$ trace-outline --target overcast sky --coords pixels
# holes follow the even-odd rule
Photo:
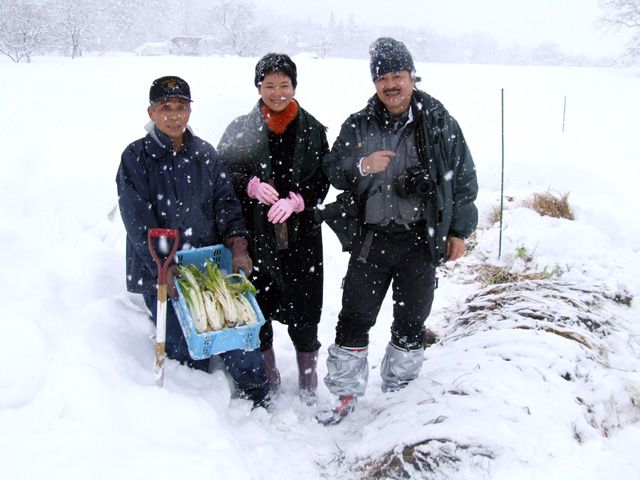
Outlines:
[[[517,44],[528,46],[554,41],[566,53],[594,56],[617,55],[622,53],[627,36],[623,33],[607,32],[596,27],[595,22],[601,14],[597,0],[304,0],[278,0],[267,5],[260,0],[255,2],[274,13],[278,12],[299,18],[311,18],[324,23],[328,21],[332,11],[336,21],[347,20],[351,14],[357,20],[368,24],[381,26],[381,36],[385,25],[400,25],[429,27],[441,33],[469,33],[476,32],[489,33],[502,45]]]

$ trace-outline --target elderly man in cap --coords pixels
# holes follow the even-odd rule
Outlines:
[[[318,414],[318,420],[325,424],[336,424],[354,409],[356,399],[364,394],[368,379],[368,353],[369,335],[390,285],[393,292],[393,317],[390,340],[380,367],[383,392],[401,389],[418,376],[423,362],[426,331],[424,324],[430,312],[436,286],[435,267],[447,260],[456,260],[464,254],[465,240],[477,227],[477,210],[474,204],[477,193],[477,183],[474,163],[459,125],[440,102],[416,87],[417,78],[412,56],[402,42],[389,38],[379,38],[370,47],[370,70],[376,93],[362,110],[349,116],[343,124],[331,151],[323,160],[323,168],[333,187],[351,193],[358,207],[356,233],[345,247],[351,254],[343,287],[342,308],[338,318],[335,341],[329,348],[325,384],[338,399],[336,407]]]
[[[233,270],[251,272],[252,263],[247,250],[249,236],[242,214],[241,206],[224,167],[218,160],[213,146],[193,134],[188,125],[191,109],[191,93],[188,83],[177,76],[165,76],[154,81],[150,88],[148,114],[151,120],[146,127],[147,135],[129,145],[123,152],[116,179],[121,215],[127,232],[126,249],[126,278],[128,291],[142,294],[155,322],[157,293],[156,288],[157,269],[148,250],[147,231],[151,228],[177,229],[180,233],[180,248],[194,248],[223,243],[232,251]],[[260,351],[256,349],[252,351],[235,350],[220,354],[241,395],[253,401],[255,406],[268,406],[270,401],[268,380]],[[187,344],[173,308],[170,303],[167,309],[166,352],[169,357],[196,369],[209,371],[209,360],[195,360],[190,357]],[[176,265],[171,265],[168,270],[169,296],[178,298],[172,278],[178,273]]]

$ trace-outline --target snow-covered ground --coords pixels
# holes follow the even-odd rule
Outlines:
[[[371,335],[369,388],[357,411],[341,425],[326,428],[316,423],[313,411],[299,403],[294,352],[285,330],[276,324],[275,345],[284,386],[273,416],[231,396],[222,371],[207,375],[167,361],[164,389],[153,386],[153,329],[139,298],[126,293],[124,282],[124,231],[117,209],[115,174],[123,147],[144,134],[149,83],[158,76],[177,73],[190,83],[194,100],[191,124],[195,132],[215,145],[227,124],[258,101],[252,75],[256,59],[108,56],[75,59],[36,57],[31,64],[13,64],[0,58],[0,130],[4,142],[0,183],[0,244],[3,254],[2,292],[6,301],[0,321],[0,477],[6,479],[158,479],[397,478],[403,470],[412,478],[636,480],[640,467],[637,446],[640,442],[640,218],[636,193],[640,167],[637,145],[640,70],[419,64],[420,86],[443,102],[462,125],[478,168],[480,223],[474,247],[462,261],[442,268],[430,325],[442,340],[428,350],[420,378],[400,393],[382,394],[377,372],[389,334],[391,303],[387,300]],[[297,100],[326,125],[331,143],[346,115],[361,108],[373,91],[366,60],[299,58]],[[325,230],[325,301],[321,326],[320,377],[325,375],[326,349],[332,342],[347,259],[330,230]],[[521,204],[534,193],[568,194],[576,221],[541,217]],[[559,276],[543,281],[531,279],[512,286],[483,286],[476,277],[487,264],[503,267],[514,273],[553,271]],[[505,213],[502,231],[488,219],[501,200],[501,88],[504,92],[505,144]],[[332,399],[321,384],[318,403],[325,405]]]

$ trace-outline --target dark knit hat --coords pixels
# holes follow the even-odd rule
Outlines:
[[[149,100],[151,104],[163,100],[170,98],[180,98],[191,102],[190,88],[187,82],[179,77],[175,76],[164,76],[153,81],[149,93]]]
[[[276,53],[268,53],[261,58],[256,65],[255,70],[255,78],[254,82],[257,88],[268,74],[275,72],[281,72],[289,77],[295,89],[297,85],[297,70],[296,65],[288,55]]]
[[[380,76],[390,72],[407,71],[410,73],[415,73],[415,69],[412,57],[404,43],[388,37],[382,37],[374,41],[371,45],[369,50],[370,56],[370,65],[371,75],[373,80]]]

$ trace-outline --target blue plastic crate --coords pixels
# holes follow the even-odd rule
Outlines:
[[[249,293],[246,296],[254,310],[258,319],[257,323],[210,332],[198,333],[179,285],[174,279],[179,295],[178,300],[171,300],[187,342],[190,355],[195,360],[205,359],[217,354],[236,349],[253,350],[259,346],[259,333],[261,326],[266,322],[253,294]],[[222,245],[216,245],[188,250],[181,250],[176,253],[178,264],[195,264],[203,271],[207,259],[218,265],[223,274],[231,274],[232,258],[230,250]]]

